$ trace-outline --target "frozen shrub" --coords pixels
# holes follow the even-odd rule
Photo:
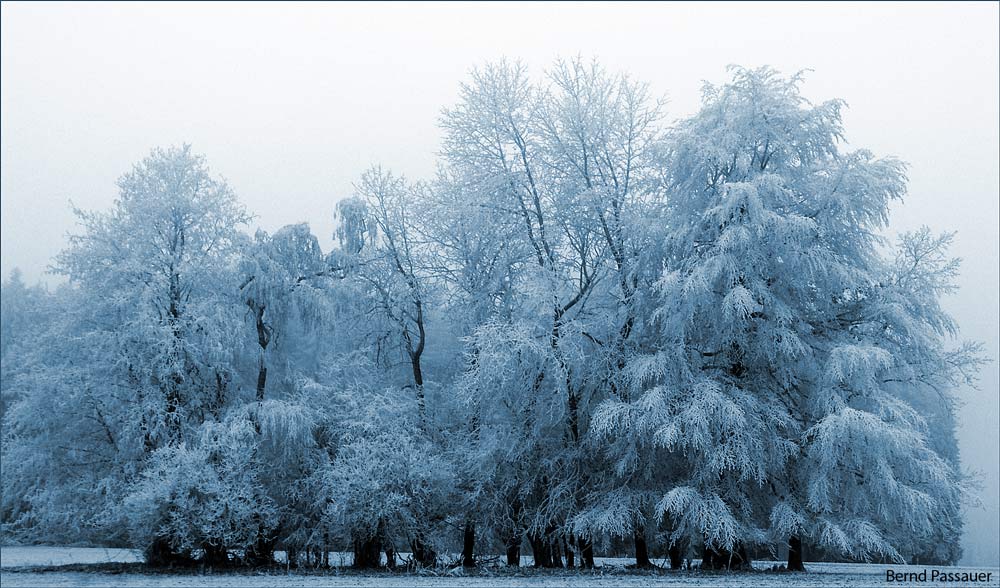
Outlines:
[[[184,446],[164,448],[154,453],[149,466],[124,501],[124,511],[133,544],[145,547],[151,564],[170,563],[170,559],[187,559],[200,551],[203,561],[222,562],[228,560],[228,549],[246,550],[258,542],[261,535],[269,532],[275,509],[273,502],[262,493],[251,459],[256,450],[254,425],[246,420],[231,419],[223,423],[208,423],[203,427],[199,446],[191,448]]]

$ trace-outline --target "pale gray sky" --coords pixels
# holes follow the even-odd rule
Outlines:
[[[34,282],[73,226],[68,200],[84,208],[108,208],[115,197],[115,179],[154,147],[190,141],[230,183],[267,229],[306,220],[329,247],[334,203],[369,164],[377,162],[417,179],[433,174],[440,133],[436,125],[439,109],[456,101],[459,84],[472,66],[504,56],[523,59],[536,73],[558,56],[598,57],[607,68],[626,70],[669,98],[669,117],[689,116],[698,108],[701,81],[725,82],[727,64],[770,65],[788,73],[810,68],[804,93],[813,100],[841,97],[849,103],[844,119],[850,144],[898,156],[910,163],[910,195],[893,217],[893,232],[919,227],[959,231],[954,252],[965,259],[960,292],[945,301],[961,323],[963,337],[984,341],[991,356],[998,358],[998,251],[1000,14],[997,3],[623,4],[344,4],[238,3],[76,4],[2,3],[0,115],[1,269],[5,276],[16,265]],[[969,513],[965,563],[999,565],[998,363],[984,369],[981,390],[962,391],[960,443],[965,466],[982,472],[984,509]]]

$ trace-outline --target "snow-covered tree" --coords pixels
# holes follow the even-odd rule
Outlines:
[[[178,444],[184,439],[183,429],[192,418],[194,427],[201,412],[219,407],[228,377],[227,351],[224,345],[231,318],[219,313],[218,297],[233,274],[233,257],[239,228],[251,219],[227,185],[211,176],[204,158],[184,147],[155,150],[118,181],[120,193],[110,212],[76,211],[83,231],[70,236],[69,247],[59,255],[57,269],[81,288],[94,293],[93,305],[105,308],[100,325],[121,352],[113,359],[118,377],[129,382],[138,404],[147,407],[141,424],[149,449]]]
[[[195,437],[203,421],[220,413],[232,391],[234,349],[230,346],[239,323],[235,308],[225,299],[235,278],[234,266],[240,227],[251,219],[225,183],[210,176],[205,160],[187,146],[155,150],[118,180],[119,196],[109,212],[77,212],[82,231],[70,236],[69,246],[57,258],[57,267],[79,291],[85,323],[82,336],[101,351],[90,355],[97,364],[88,366],[87,386],[99,387],[98,396],[115,398],[115,417],[123,420],[128,441],[140,440],[142,449],[137,466],[159,448],[178,447]],[[165,540],[148,545],[153,550],[171,550]]]
[[[806,415],[812,425],[804,434],[805,459],[801,460],[793,482],[801,488],[806,534],[822,547],[833,548],[859,559],[877,555],[886,559],[903,560],[903,552],[914,552],[944,530],[960,528],[959,505],[967,487],[954,459],[920,408],[930,404],[936,407],[928,413],[946,422],[954,409],[954,389],[960,384],[972,384],[983,360],[979,344],[967,343],[949,348],[945,338],[956,334],[954,322],[940,307],[939,297],[953,288],[959,262],[946,254],[951,235],[934,236],[926,229],[901,235],[894,260],[889,261],[877,281],[839,302],[835,319],[840,324],[828,336],[830,348],[818,380],[817,405]],[[843,339],[833,345],[834,333]]]
[[[530,260],[527,249],[516,239],[520,226],[517,220],[500,217],[467,196],[461,181],[443,169],[427,194],[426,205],[417,210],[421,235],[435,253],[427,258],[427,270],[437,283],[442,317],[447,331],[435,347],[451,348],[453,360],[443,376],[444,381],[454,382],[458,372],[466,368],[466,362],[475,365],[478,352],[476,345],[463,343],[485,324],[494,319],[510,320],[519,301],[516,285],[521,265]],[[498,509],[494,499],[505,494],[505,490],[495,487],[489,474],[491,461],[475,449],[483,446],[481,427],[484,413],[477,393],[469,393],[459,385],[441,386],[449,396],[438,410],[451,409],[447,419],[442,425],[446,435],[442,444],[455,466],[464,509],[462,553],[463,566],[476,566],[476,546],[493,531],[508,541],[515,536],[518,546],[521,540],[520,525],[504,514],[506,503]]]
[[[30,329],[22,340],[8,350],[3,377],[4,395],[12,401],[3,421],[2,513],[5,534],[23,540],[61,543],[83,541],[124,541],[121,529],[105,524],[103,513],[112,512],[127,489],[127,478],[135,473],[144,454],[142,438],[135,423],[126,390],[107,380],[109,344],[103,333],[93,327],[97,318],[90,311],[91,294],[66,285],[37,300]]]
[[[936,307],[937,292],[928,289],[921,304],[888,303],[886,264],[880,254],[880,232],[887,226],[889,201],[900,198],[905,190],[904,166],[897,159],[877,158],[867,151],[841,153],[840,101],[812,105],[799,95],[800,77],[784,78],[767,69],[735,70],[732,82],[721,87],[705,86],[703,110],[674,129],[662,166],[668,193],[663,222],[670,226],[664,253],[669,261],[657,288],[662,302],[654,317],[661,333],[657,352],[635,359],[627,369],[637,396],[632,402],[609,400],[595,418],[595,429],[619,454],[619,476],[642,474],[642,458],[662,459],[674,470],[663,485],[656,512],[670,522],[673,541],[688,539],[704,545],[704,565],[718,567],[746,563],[748,547],[790,537],[790,567],[801,567],[801,538],[863,559],[874,554],[898,558],[889,536],[899,520],[912,529],[928,529],[927,514],[950,485],[948,468],[928,445],[919,418],[894,389],[895,372],[909,373],[930,347],[938,348],[947,320]]]
[[[655,155],[662,142],[661,103],[650,100],[647,87],[623,75],[611,75],[596,62],[586,63],[579,59],[557,62],[548,75],[553,83],[541,108],[547,157],[557,189],[579,204],[580,223],[597,239],[594,255],[608,275],[604,284],[598,285],[590,303],[591,313],[584,334],[593,347],[587,353],[598,360],[585,379],[596,383],[598,395],[628,399],[628,387],[622,384],[622,372],[628,359],[640,347],[637,331],[644,325],[639,315],[643,294],[655,278],[655,247],[649,247],[657,231],[646,222],[656,214],[659,187],[652,181],[657,171]],[[619,530],[633,537],[637,566],[650,567],[644,520],[653,507],[637,495],[628,500],[638,507],[634,521]],[[608,479],[600,475],[586,484],[592,494],[609,492],[596,481]],[[594,529],[574,524],[576,533],[585,537],[593,531],[605,532],[611,529]]]
[[[432,566],[440,548],[437,541],[447,529],[442,528],[454,500],[455,474],[447,460],[442,459],[421,425],[416,397],[401,396],[397,387],[380,391],[347,388],[333,396],[337,399],[338,412],[329,422],[337,452],[329,467],[320,473],[323,486],[329,493],[324,517],[334,536],[349,542],[354,552],[354,566],[364,568],[379,566],[383,550],[389,567],[396,565],[396,553],[411,551],[414,563]]]
[[[42,286],[29,287],[24,283],[21,271],[15,267],[0,288],[0,419],[2,419],[8,405],[17,399],[15,382],[20,374],[25,373],[25,362],[32,353],[33,339],[40,333],[45,332],[52,317],[47,311],[52,307],[49,293]]]
[[[521,302],[517,312],[505,317],[492,316],[474,336],[470,374],[488,376],[476,350],[496,346],[487,336],[530,345],[543,341],[547,359],[533,363],[534,375],[511,406],[527,413],[502,420],[527,424],[529,430],[541,421],[529,413],[542,407],[559,411],[559,421],[522,439],[526,459],[548,464],[543,471],[528,465],[528,477],[516,467],[498,466],[514,478],[496,487],[506,487],[508,508],[526,525],[538,565],[561,565],[560,541],[578,539],[585,566],[592,564],[590,537],[585,533],[575,538],[569,520],[581,506],[589,475],[582,440],[588,426],[591,407],[614,384],[635,317],[629,318],[636,289],[635,259],[640,249],[628,224],[642,216],[644,164],[649,149],[657,140],[658,106],[649,102],[642,86],[577,60],[558,64],[549,72],[550,86],[534,84],[521,64],[499,62],[474,71],[471,83],[463,85],[460,104],[444,112],[445,155],[450,179],[472,204],[488,211],[521,257],[512,285]],[[520,373],[515,353],[490,369],[510,369]],[[492,388],[472,382],[465,389],[472,395],[493,395]],[[591,356],[603,357],[598,366],[614,366],[602,371],[586,359]],[[610,287],[599,286],[608,273],[613,276]],[[488,398],[478,398],[473,403],[481,407]],[[599,289],[601,301],[593,301]]]
[[[363,268],[356,274],[371,288],[378,307],[391,324],[392,336],[401,343],[411,370],[411,386],[416,398],[421,421],[426,419],[424,380],[422,361],[427,342],[426,307],[428,281],[422,274],[420,244],[413,225],[415,206],[414,192],[420,188],[408,186],[404,178],[376,167],[367,171],[356,186],[357,196],[364,204],[371,233],[368,247],[361,249]]]
[[[248,246],[241,259],[240,270],[244,277],[240,289],[240,295],[248,310],[248,316],[252,320],[259,352],[256,399],[264,401],[268,374],[268,350],[272,340],[281,336],[302,315],[307,323],[317,323],[316,316],[308,316],[316,305],[314,300],[320,295],[314,282],[330,273],[317,239],[310,231],[306,223],[283,227],[272,236],[261,230],[257,231],[253,243]]]

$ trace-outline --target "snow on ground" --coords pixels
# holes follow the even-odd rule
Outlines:
[[[93,548],[42,546],[2,546],[0,550],[0,568],[5,568],[21,566],[52,566],[72,564],[86,564],[116,562],[129,563],[142,561],[141,554],[136,550],[112,548]]]
[[[203,574],[192,572],[173,574],[157,574],[69,572],[37,572],[25,570],[23,566],[43,566],[79,563],[135,562],[141,559],[135,550],[31,546],[33,547],[0,547],[0,583],[4,588],[48,586],[125,587],[252,587],[325,587],[400,588],[404,587],[451,588],[523,587],[528,588],[587,587],[601,588],[608,587],[692,586],[700,588],[743,586],[748,587],[786,587],[823,588],[841,586],[981,586],[1000,587],[1000,568],[938,568],[953,572],[986,572],[992,574],[988,582],[958,584],[937,582],[886,582],[886,570],[917,572],[935,569],[918,566],[892,566],[877,564],[849,564],[817,563],[807,564],[807,574],[768,573],[735,573],[665,572],[647,575],[621,574],[622,566],[628,563],[627,559],[597,558],[600,569],[593,572],[551,571],[541,572],[525,569],[523,575],[465,575],[460,569],[435,575],[399,575],[387,573],[358,574],[332,571],[325,574],[265,574],[261,573]],[[330,559],[350,563],[349,554],[338,554]],[[774,562],[756,562],[757,567],[769,567]],[[530,564],[530,558],[522,558],[522,563]]]

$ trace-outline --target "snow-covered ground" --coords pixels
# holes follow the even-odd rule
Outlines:
[[[42,546],[12,546],[8,547],[0,547],[0,568],[6,568],[22,566],[54,566],[72,564],[83,564],[117,562],[129,563],[142,561],[141,555],[137,550],[109,548],[93,548]]]
[[[71,572],[38,572],[25,570],[23,566],[43,566],[72,564],[140,561],[139,554],[133,550],[117,549],[31,546],[33,547],[0,547],[0,583],[4,588],[45,586],[130,587],[262,587],[269,586],[280,587],[421,587],[433,588],[462,587],[610,587],[693,586],[701,588],[741,586],[754,587],[801,587],[814,588],[844,586],[1000,586],[1000,568],[942,568],[950,572],[985,572],[991,574],[988,582],[966,583],[929,582],[931,569],[918,566],[891,566],[876,564],[808,564],[809,574],[764,573],[733,573],[665,572],[645,575],[622,574],[622,566],[629,562],[623,559],[599,558],[597,562],[601,569],[591,572],[554,571],[538,572],[526,568],[520,576],[507,573],[466,575],[460,569],[435,575],[400,575],[385,573],[365,575],[331,572],[323,574],[265,574],[259,573],[213,574],[184,573],[172,574],[155,574]],[[928,582],[886,582],[886,571],[889,567],[898,572],[919,572],[928,569]],[[348,554],[334,554],[333,561],[349,561]],[[757,567],[769,567],[773,562],[757,562]],[[530,564],[530,558],[522,558],[523,563]]]

